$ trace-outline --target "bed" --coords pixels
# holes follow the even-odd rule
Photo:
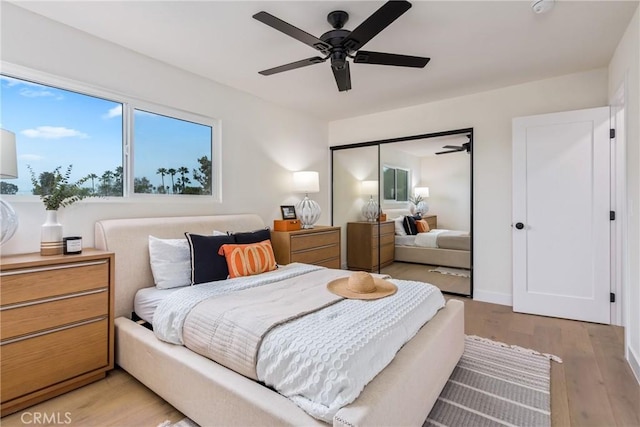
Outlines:
[[[98,221],[95,227],[96,248],[115,252],[115,297],[116,363],[176,408],[202,426],[225,425],[328,425],[306,413],[290,400],[270,389],[206,358],[195,353],[183,346],[168,344],[157,339],[153,332],[131,319],[136,291],[154,284],[149,262],[148,235],[163,238],[182,238],[185,231],[209,235],[213,230],[236,231],[254,230],[265,227],[262,218],[251,214],[190,217],[119,219]],[[393,425],[421,425],[425,419],[461,355],[464,347],[463,302],[450,299],[446,305],[401,348],[391,363],[366,386],[356,400],[338,411],[331,422],[336,426]]]
[[[436,247],[415,246],[415,236],[400,236],[396,234],[395,239],[395,261],[442,266],[470,269],[471,261],[470,252],[471,238],[468,232],[445,230],[445,232],[441,233],[434,239]],[[385,211],[389,220],[393,220],[403,216],[410,215],[410,211],[403,209],[390,209]],[[431,231],[430,234],[439,234],[436,232]]]

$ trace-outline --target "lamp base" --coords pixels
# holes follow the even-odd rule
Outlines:
[[[379,210],[377,202],[371,197],[368,202],[364,205],[362,209],[362,213],[366,220],[370,222],[375,222],[379,215]]]
[[[296,205],[295,209],[297,217],[300,221],[302,229],[308,229],[313,228],[314,225],[318,220],[321,214],[321,209],[318,203],[308,198],[308,196],[304,196],[306,197]]]
[[[15,211],[10,204],[1,199],[0,200],[0,245],[6,243],[15,233],[18,227],[18,217]]]

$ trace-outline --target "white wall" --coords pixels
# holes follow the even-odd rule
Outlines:
[[[463,152],[444,155],[422,157],[421,162],[421,178],[424,185],[428,186],[430,195],[427,201],[430,207],[428,214],[437,215],[438,228],[444,229],[469,231],[471,207],[470,194],[470,179],[471,171],[469,155]]]
[[[594,107],[607,105],[607,69],[600,69],[591,71],[538,81],[436,102],[333,122],[329,124],[329,145],[337,145],[472,127],[474,132],[474,297],[479,300],[511,304],[512,286],[511,253],[511,122],[514,117]]]
[[[626,179],[627,191],[626,195],[627,215],[627,245],[628,255],[624,269],[625,286],[623,290],[626,309],[626,333],[627,357],[636,375],[640,382],[640,219],[640,60],[640,6],[636,11],[617,48],[609,66],[609,98],[613,104],[617,90],[622,84],[626,83],[625,105],[626,117],[625,123],[626,145]]]
[[[324,210],[319,224],[329,224],[329,174],[326,123],[276,106],[244,93],[170,66],[37,15],[6,2],[2,2],[0,53],[2,61],[86,84],[115,93],[219,119],[222,125],[222,204],[204,200],[183,199],[179,202],[124,202],[120,200],[88,200],[63,209],[59,215],[66,235],[82,235],[85,246],[93,245],[93,227],[96,220],[107,218],[186,215],[250,212],[258,213],[268,225],[280,215],[279,205],[296,203],[302,196],[290,193],[291,171],[308,169],[320,171],[321,193],[312,196]],[[7,198],[19,215],[20,225],[16,235],[2,247],[3,254],[39,251],[40,226],[44,221],[44,208],[40,201],[15,202]]]

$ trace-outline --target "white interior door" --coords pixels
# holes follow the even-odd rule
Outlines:
[[[513,311],[610,324],[610,173],[609,107],[516,118],[513,123]]]

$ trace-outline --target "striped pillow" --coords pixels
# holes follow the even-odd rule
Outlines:
[[[261,242],[250,244],[225,244],[221,246],[218,252],[219,255],[224,255],[227,263],[230,278],[249,276],[275,270],[277,266],[270,240],[265,240]]]

